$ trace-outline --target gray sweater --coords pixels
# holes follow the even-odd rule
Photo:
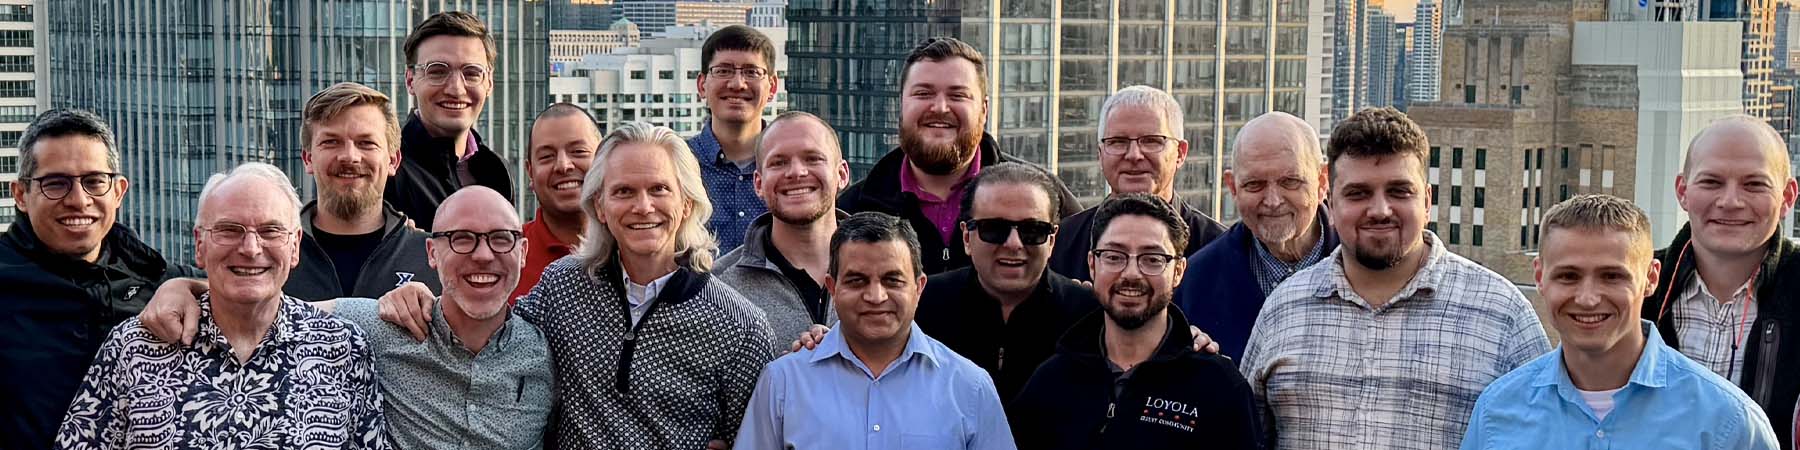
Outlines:
[[[813,321],[796,287],[765,254],[773,219],[770,214],[764,213],[747,228],[744,243],[715,262],[714,275],[764,312],[775,335],[776,353],[785,353],[790,342],[813,325]],[[824,305],[826,309],[826,325],[831,325],[838,319],[828,297]],[[837,211],[839,221],[848,217],[843,211]]]

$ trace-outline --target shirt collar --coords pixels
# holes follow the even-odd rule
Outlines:
[[[210,291],[202,294],[197,300],[200,312],[198,320],[195,343],[206,343],[214,349],[223,350],[231,347],[217,324],[211,309]],[[292,308],[299,307],[292,304],[284,296],[275,300],[279,302],[274,320],[263,340],[274,345],[282,345],[292,339],[291,320],[290,316],[297,313]],[[249,345],[260,346],[263,342],[256,342]]]
[[[532,220],[524,225],[522,230],[530,245],[538,249],[545,249],[558,257],[565,256],[573,251],[573,246],[563,242],[550,230],[548,225],[544,220],[543,208],[540,206],[536,211]]]
[[[621,267],[620,274],[623,284],[620,286],[625,289],[628,301],[634,306],[645,304],[656,298],[671,279],[680,269],[671,272],[651,281],[650,283],[643,285],[638,285],[631,280],[628,273]],[[644,294],[642,298],[631,298],[630,294],[632,286],[640,286],[644,287]]]
[[[433,303],[432,312],[432,321],[428,324],[432,329],[429,339],[440,340],[454,348],[466,350],[466,346],[449,326],[444,317],[442,296],[438,301]],[[504,351],[505,343],[510,342],[511,330],[510,323],[511,309],[509,305],[502,313],[506,320],[502,321],[501,327],[495,330],[483,347],[483,352],[498,351]]]
[[[1667,365],[1672,361],[1666,352],[1673,352],[1672,348],[1668,347],[1656,329],[1654,323],[1645,319],[1640,319],[1640,331],[1645,335],[1645,344],[1627,383],[1648,388],[1661,388],[1667,386],[1671,370]],[[1536,388],[1555,387],[1565,400],[1571,402],[1581,401],[1576,387],[1573,383],[1563,358],[1565,348],[1559,347],[1546,357],[1554,360],[1554,369],[1539,371],[1529,385]]]
[[[925,363],[935,367],[940,367],[940,355],[936,355],[926,341],[927,337],[918,326],[916,322],[909,324],[908,341],[900,356],[892,363],[884,373],[892,373],[916,355]],[[843,336],[845,332],[841,328],[828,333],[812,353],[809,362],[816,363],[835,357],[841,357],[867,372],[867,365],[849,349],[847,342]]]
[[[1253,235],[1251,240],[1258,256],[1266,262],[1295,270],[1302,268],[1309,267],[1324,258],[1326,254],[1325,241],[1326,226],[1323,220],[1323,214],[1315,216],[1315,226],[1318,230],[1319,235],[1311,249],[1298,261],[1292,264],[1282,261],[1271,252],[1259,239],[1255,239]]]
[[[917,179],[910,169],[910,162],[909,157],[903,154],[900,168],[900,184],[902,192],[911,193],[922,200],[933,200],[941,202],[949,198],[939,198],[935,195],[925,191],[920,187]],[[952,189],[952,197],[954,197],[954,191],[962,189],[969,181],[974,179],[981,172],[982,162],[981,151],[976,151],[965,174],[957,181]]]
[[[1697,277],[1683,290],[1679,299],[1684,302],[1701,302],[1708,303],[1709,307],[1718,305],[1719,298],[1713,294],[1703,281]],[[1751,298],[1749,294],[1755,282],[1755,277],[1752,277],[1733,291],[1728,303],[1733,303]]]
[[[1408,283],[1398,291],[1386,305],[1390,307],[1402,300],[1416,298],[1423,300],[1431,298],[1447,275],[1442,263],[1447,252],[1435,233],[1425,229],[1422,234],[1427,253],[1424,262]],[[1346,247],[1341,246],[1331,253],[1327,274],[1329,282],[1320,284],[1314,293],[1317,298],[1329,298],[1335,296],[1346,299],[1356,298],[1359,303],[1364,301],[1355,295],[1344,269],[1346,254]]]

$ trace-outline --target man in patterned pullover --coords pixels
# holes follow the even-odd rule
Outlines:
[[[557,403],[546,441],[548,449],[677,449],[724,448],[734,439],[761,369],[773,358],[773,334],[762,311],[710,274],[715,243],[703,227],[712,211],[691,151],[670,128],[630,122],[611,132],[602,144],[582,189],[583,211],[590,225],[576,257],[562,259],[548,267],[534,290],[516,304],[516,313],[543,330],[560,381],[555,388]],[[412,283],[382,297],[381,316],[423,337],[431,319],[430,294],[419,285]]]

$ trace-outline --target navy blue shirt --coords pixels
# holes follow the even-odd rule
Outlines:
[[[756,194],[754,186],[755,164],[741,166],[725,157],[708,118],[702,131],[686,141],[700,164],[702,180],[713,207],[713,214],[706,224],[707,230],[715,236],[719,245],[718,254],[726,253],[742,244],[745,232],[750,223],[767,211],[766,204]]]

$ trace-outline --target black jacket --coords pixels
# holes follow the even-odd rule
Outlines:
[[[378,298],[407,281],[419,281],[438,294],[442,292],[437,270],[429,266],[426,242],[431,234],[405,226],[405,217],[388,204],[383,205],[384,220],[382,241],[364,262],[353,292],[347,292],[330,255],[313,236],[317,231],[313,223],[318,213],[317,201],[308,203],[300,212],[304,231],[300,247],[300,264],[290,272],[289,277],[283,288],[284,294],[307,301],[317,301],[348,297]]]
[[[388,179],[383,198],[397,210],[413,220],[419,229],[430,230],[438,207],[444,199],[463,186],[456,170],[457,158],[455,149],[466,144],[449,137],[435,137],[428,133],[416,112],[411,114],[402,132],[402,163],[395,175]],[[472,130],[480,150],[471,157],[468,165],[476,184],[494,189],[509,201],[513,201],[513,187],[510,177],[510,170],[502,157],[490,150],[479,134]]]
[[[1042,276],[1032,296],[1015,308],[1008,320],[1002,320],[1000,304],[981,287],[973,267],[965,267],[929,277],[913,320],[924,332],[987,371],[994,381],[1001,400],[1011,399],[1024,385],[1038,366],[1055,354],[1057,340],[1073,325],[1089,313],[1098,309],[1098,302],[1091,289],[1049,270]]]
[[[1101,342],[1105,319],[1102,310],[1089,314],[1061,338],[1056,355],[1042,365],[1021,392],[1007,407],[1009,420],[1019,449],[1258,449],[1260,432],[1251,387],[1228,358],[1192,351],[1188,322],[1178,308],[1168,308],[1169,330],[1155,354],[1120,378],[1105,357]]]
[[[33,231],[28,217],[21,214],[8,232],[0,236],[0,330],[0,449],[50,449],[57,429],[99,349],[115,326],[140,312],[161,283],[169,278],[196,275],[197,270],[164,259],[122,224],[115,224],[104,239],[102,255],[96,264],[52,253]]]
[[[1757,317],[1744,341],[1744,365],[1740,369],[1740,387],[1764,409],[1784,449],[1792,449],[1795,400],[1800,394],[1800,252],[1800,248],[1778,234],[1765,243],[1768,251],[1753,285]],[[1667,248],[1658,251],[1657,256],[1663,267],[1657,289],[1644,301],[1643,318],[1654,320],[1665,342],[1673,348],[1681,349],[1672,311],[1665,312],[1665,302],[1675,302],[1687,287],[1698,281],[1694,251],[1688,248],[1691,236],[1691,226],[1684,226]]]
[[[838,208],[852,214],[867,211],[876,211],[907,219],[918,234],[925,273],[935,274],[970,265],[969,259],[964,249],[960,232],[950,237],[948,246],[933,223],[921,212],[917,197],[901,190],[900,173],[903,168],[903,151],[895,148],[877,162],[865,178],[849,186],[838,198]],[[1029,163],[1001,153],[997,143],[992,137],[984,134],[980,147],[982,168],[1003,162]],[[1067,217],[1081,210],[1079,202],[1061,181],[1053,177],[1059,189],[1058,217]]]
[[[1087,256],[1093,245],[1092,234],[1098,205],[1064,219],[1059,226],[1055,246],[1049,261],[1049,269],[1074,279],[1093,280],[1087,265]],[[1177,195],[1174,200],[1190,232],[1186,247],[1180,256],[1189,257],[1225,233],[1226,229],[1218,222],[1205,214],[1181,197]]]

